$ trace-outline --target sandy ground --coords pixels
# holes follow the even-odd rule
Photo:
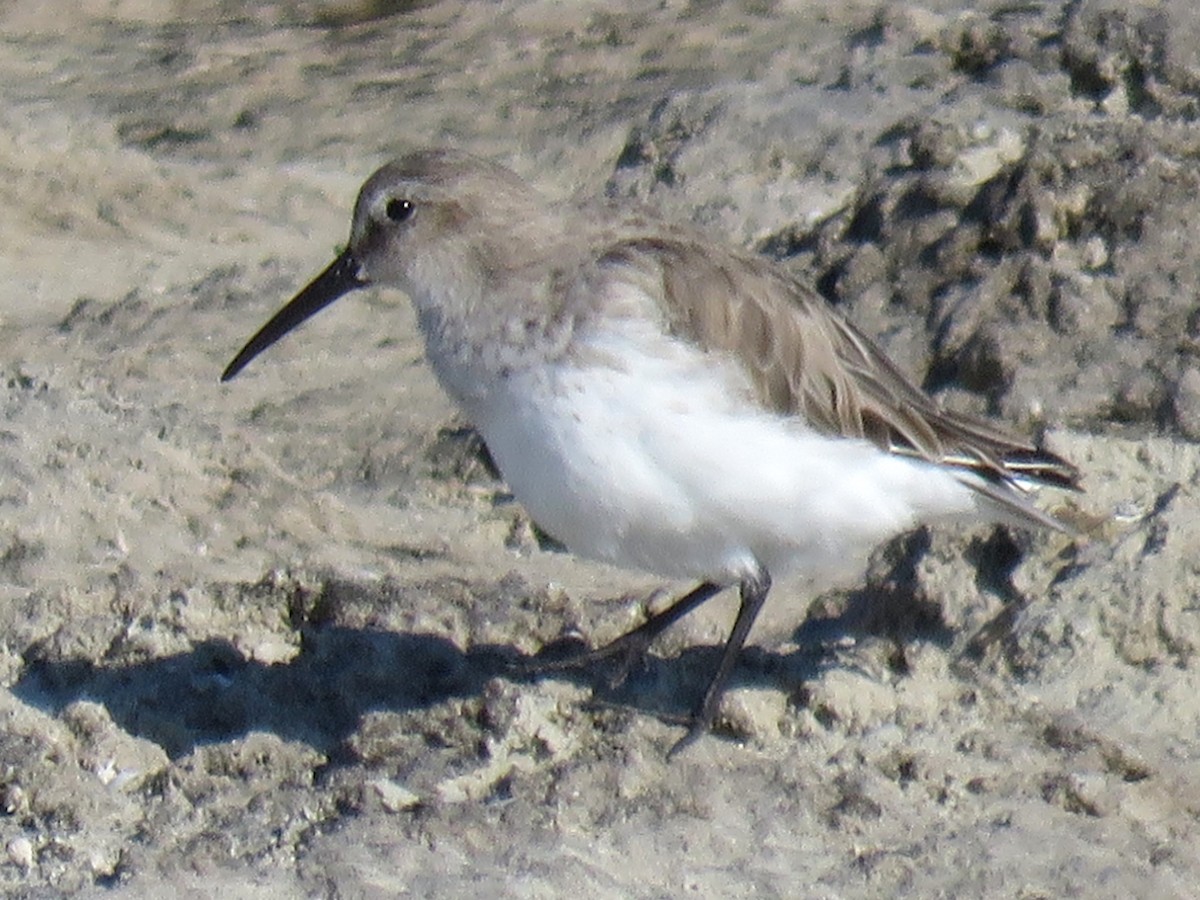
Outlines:
[[[1200,451],[1200,241],[1200,13],[1189,3],[456,3],[234,3],[97,0],[70,6],[14,2],[1,13],[0,198],[0,599],[0,889],[14,898],[64,895],[307,897],[447,896],[1186,897],[1200,884],[1200,613]],[[535,680],[512,677],[505,664],[564,637],[602,642],[635,623],[676,586],[583,563],[544,547],[426,371],[405,298],[379,291],[343,301],[225,387],[216,378],[235,350],[344,240],[358,182],[401,148],[451,143],[510,164],[548,190],[633,197],[774,256],[812,280],[943,401],[1039,434],[1084,470],[1086,494],[1045,498],[1084,538],[983,529],[967,535],[917,532],[879,551],[862,586],[823,595],[781,585],[737,672],[716,734],[668,764],[663,754],[681,732],[662,718],[692,705],[733,611],[727,600],[679,625],[619,694],[604,693],[599,671]]]

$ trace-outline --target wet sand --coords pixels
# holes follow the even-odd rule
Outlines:
[[[0,14],[1,115],[0,500],[0,887],[12,897],[101,894],[264,897],[503,896],[1191,896],[1198,881],[1200,570],[1200,384],[1198,107],[1200,14],[1189,6],[737,3],[606,4],[162,3],[132,0],[63,11],[20,2]],[[668,764],[664,754],[681,732],[666,720],[693,705],[733,613],[730,597],[678,625],[618,693],[603,692],[603,671],[520,679],[507,664],[560,639],[607,641],[684,586],[582,562],[546,546],[431,378],[403,295],[362,291],[310,323],[228,386],[216,380],[233,353],[344,241],[358,183],[392,154],[447,143],[508,163],[551,194],[590,193],[641,202],[780,259],[812,282],[945,403],[1036,434],[1083,469],[1085,494],[1043,498],[1086,535],[917,532],[879,550],[861,584],[845,592],[781,585],[741,662],[715,734]]]

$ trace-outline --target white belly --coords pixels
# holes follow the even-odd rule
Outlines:
[[[733,364],[715,365],[712,357],[649,330],[632,334],[607,334],[600,352],[578,365],[558,364],[512,376],[471,413],[512,491],[538,524],[578,555],[667,576],[731,583],[764,566],[776,578],[793,572],[824,578],[859,568],[870,550],[882,541],[922,521],[976,512],[974,493],[939,467],[885,453],[865,441],[828,438],[812,432],[803,422],[761,411],[747,399]]]

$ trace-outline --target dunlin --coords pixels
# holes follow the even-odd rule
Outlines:
[[[616,641],[572,660],[579,663],[617,657],[624,672],[665,628],[727,586],[740,589],[740,607],[714,673],[676,750],[710,729],[740,650],[775,578],[800,572],[817,584],[860,569],[872,548],[919,523],[987,521],[1064,528],[1028,501],[1030,485],[1077,488],[1077,472],[1065,459],[979,420],[944,410],[897,369],[869,338],[778,264],[643,212],[549,201],[507,168],[457,152],[429,149],[407,155],[372,174],[358,195],[347,249],[251,338],[221,376],[226,382],[279,338],[347,292],[372,285],[401,288],[415,305],[428,359],[439,381],[478,429],[511,490],[541,527],[576,554],[663,576],[699,580],[699,586]]]

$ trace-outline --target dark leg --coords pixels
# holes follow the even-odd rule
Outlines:
[[[771,585],[770,577],[764,570],[754,576],[742,581],[740,585],[741,603],[732,631],[724,646],[719,664],[700,703],[693,714],[687,733],[669,751],[668,758],[673,757],[701,736],[710,731],[730,676],[738,656],[761,609]]]
[[[632,669],[644,656],[649,647],[658,636],[670,626],[722,590],[722,586],[704,582],[660,612],[652,616],[641,625],[601,647],[575,655],[563,660],[544,662],[534,661],[521,667],[525,672],[536,673],[584,667],[616,657],[621,659],[616,671],[610,680],[610,687],[619,687]]]

